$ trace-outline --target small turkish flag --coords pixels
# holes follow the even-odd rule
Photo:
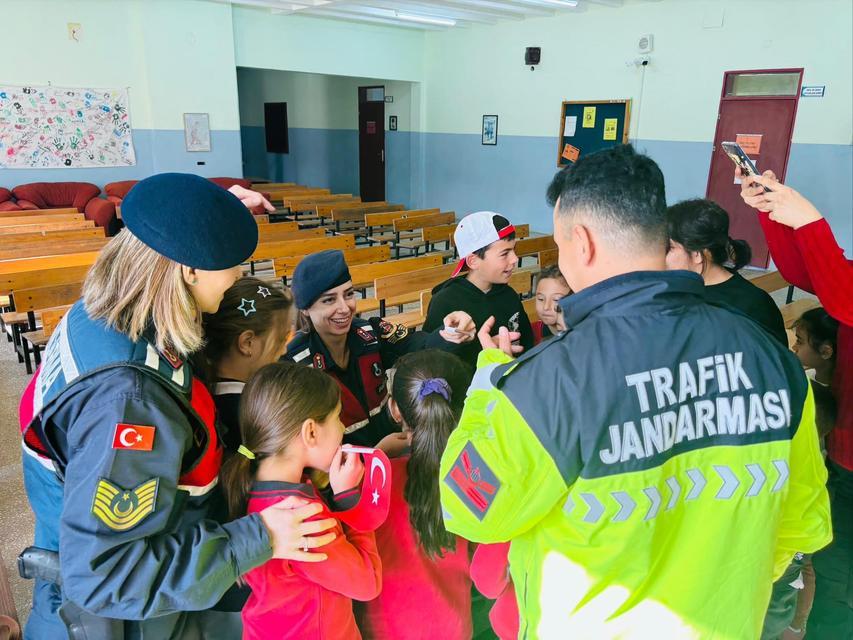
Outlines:
[[[116,426],[112,448],[115,449],[126,449],[142,451],[151,451],[154,445],[155,427],[129,424],[119,422]]]
[[[391,475],[390,461],[384,452],[378,449],[348,445],[343,445],[342,450],[346,453],[357,453],[362,455],[365,469],[362,483],[360,500],[356,506],[346,511],[336,511],[333,515],[341,521],[358,531],[373,531],[381,525],[387,517],[390,505]]]

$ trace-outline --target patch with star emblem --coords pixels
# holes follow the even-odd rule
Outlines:
[[[407,337],[409,333],[409,328],[401,324],[397,325],[392,334],[385,339],[390,343],[394,344]]]
[[[369,331],[361,327],[357,327],[356,330],[357,335],[366,343],[370,343],[375,341],[374,335]]]
[[[111,530],[116,531],[126,531],[136,526],[155,510],[156,497],[159,484],[159,478],[153,478],[144,482],[133,489],[124,489],[103,478],[99,478],[91,510],[92,514]]]

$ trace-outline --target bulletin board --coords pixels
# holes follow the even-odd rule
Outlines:
[[[561,106],[557,158],[557,167],[564,167],[575,162],[580,156],[627,143],[628,139],[631,99],[618,100],[588,101],[564,101]]]

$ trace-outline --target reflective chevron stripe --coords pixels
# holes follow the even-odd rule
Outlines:
[[[619,490],[600,495],[586,491],[568,495],[561,510],[568,517],[574,516],[589,524],[597,524],[609,510],[616,508],[610,522],[625,522],[633,516],[642,497],[638,497],[638,492]],[[721,483],[714,496],[715,499],[725,501],[741,495],[739,491],[742,484],[746,489],[742,496],[749,498],[756,497],[768,486],[766,469],[759,463],[749,463],[744,466],[752,480],[749,484],[741,482],[733,467],[726,465],[713,465],[714,472],[719,476]],[[662,511],[670,511],[679,503],[683,490],[685,479],[673,475],[664,480],[669,492],[664,509],[664,496],[658,486],[647,486],[640,491],[649,503],[642,519],[649,520],[657,518]],[[684,472],[691,485],[684,499],[685,503],[700,498],[708,483],[705,474],[698,468],[690,468]],[[789,477],[789,468],[786,460],[773,460],[772,464],[777,473],[777,478],[772,487],[771,492],[776,492],[782,489]],[[586,510],[575,508],[578,504],[586,504]],[[574,500],[579,496],[581,503]]]
[[[732,497],[740,484],[739,480],[728,466],[718,465],[714,465],[714,469],[723,481],[722,485],[715,496],[717,499],[726,500]]]

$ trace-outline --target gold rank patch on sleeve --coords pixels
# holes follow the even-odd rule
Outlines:
[[[92,506],[92,514],[110,529],[116,531],[126,531],[136,526],[154,511],[159,480],[155,478],[148,480],[131,490],[124,489],[101,477],[98,483]]]
[[[396,326],[394,332],[386,338],[389,343],[394,344],[407,337],[409,333],[409,329],[404,325],[400,324]]]

